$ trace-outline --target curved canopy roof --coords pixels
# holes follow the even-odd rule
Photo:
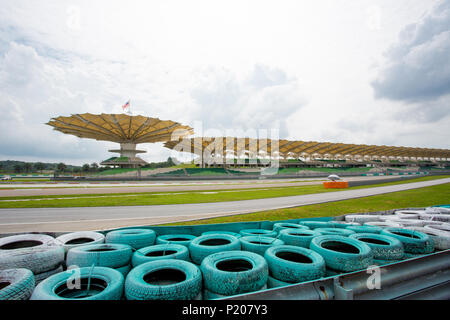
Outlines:
[[[68,117],[61,116],[50,120],[47,125],[53,126],[55,130],[68,134],[71,134],[81,138],[85,138],[122,143],[148,143],[164,141],[168,141],[172,139],[178,139],[184,136],[193,134],[192,128],[173,121],[147,117],[139,115],[133,116],[125,114],[95,114],[85,113],[83,114],[74,114]]]
[[[343,157],[348,155],[355,156],[388,156],[443,158],[450,158],[450,150],[446,149],[438,149],[422,148],[368,145],[305,141],[296,141],[246,138],[220,137],[214,138],[206,137],[200,138],[184,138],[177,141],[169,141],[164,144],[165,147],[181,151],[194,153],[199,155],[208,149],[212,152],[216,149],[222,149],[222,154],[231,153],[235,155],[239,155],[245,153],[261,152],[271,154],[273,147],[282,157],[295,156],[299,157],[306,154],[311,156],[317,154],[323,156],[328,155],[335,156],[339,155]]]

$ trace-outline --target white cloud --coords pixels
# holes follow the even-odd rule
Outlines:
[[[73,163],[100,161],[110,156],[107,150],[115,144],[77,138],[52,131],[51,127],[44,125],[51,117],[76,113],[122,112],[120,106],[130,98],[132,112],[176,121],[193,126],[198,121],[203,121],[203,129],[239,130],[280,127],[281,138],[355,143],[400,144],[448,146],[449,137],[442,133],[448,122],[441,106],[448,102],[445,93],[432,102],[433,114],[402,101],[374,100],[370,83],[370,67],[386,49],[384,44],[394,42],[397,32],[416,20],[434,1],[425,3],[420,0],[379,1],[380,20],[376,29],[367,27],[367,11],[373,4],[368,0],[346,5],[330,1],[304,4],[297,1],[281,1],[275,5],[268,1],[249,2],[231,1],[220,3],[209,1],[169,1],[160,3],[131,1],[60,1],[44,0],[37,2],[3,0],[0,12],[0,158],[35,159]],[[391,56],[407,65],[429,70],[441,51],[442,62],[448,49],[443,17],[435,23],[428,23],[429,32],[415,31],[414,41],[409,40],[407,30],[401,38],[405,44],[394,46]],[[142,157],[149,161],[165,160],[171,153],[160,144],[139,146],[149,152]],[[423,73],[426,77],[446,81],[446,69],[442,67],[433,74]],[[411,124],[398,115],[414,109],[415,120]],[[434,119],[434,127],[416,124],[422,116]],[[428,34],[440,34],[430,41]],[[390,67],[384,67],[386,78]]]

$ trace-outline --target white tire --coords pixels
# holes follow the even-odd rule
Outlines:
[[[442,250],[450,249],[450,233],[444,232],[445,231],[434,230],[426,228],[420,227],[406,227],[406,229],[408,229],[418,231],[424,233],[428,235],[432,238],[434,245],[435,249]]]
[[[32,271],[35,275],[55,269],[64,261],[64,250],[62,246],[57,243],[53,237],[42,234],[21,234],[23,235],[18,235],[0,238],[0,269],[26,268]]]
[[[75,232],[64,234],[56,238],[56,241],[60,243],[63,246],[66,253],[69,249],[80,246],[90,244],[104,243],[105,239],[104,235],[98,232],[88,231],[83,231],[79,232]]]
[[[419,215],[420,219],[425,220],[437,221],[444,222],[450,222],[450,214],[431,214],[423,213]]]
[[[426,223],[425,221],[417,219],[400,219],[398,220],[393,220],[393,222],[401,224],[404,227],[423,227]]]
[[[363,224],[365,225],[369,225],[383,227],[399,227],[403,226],[401,224],[390,221],[380,221],[376,222],[368,222]]]
[[[423,213],[430,214],[450,214],[450,210],[449,208],[439,207],[428,207],[424,210],[425,212]]]
[[[420,212],[412,210],[400,210],[395,212],[395,215],[402,219],[419,219],[419,213],[423,213],[424,212]]]
[[[439,224],[428,224],[423,227],[427,229],[428,229],[444,231],[445,232],[450,232],[450,223],[445,223],[443,222]]]
[[[380,216],[378,215],[360,215],[357,214],[353,215],[346,215],[345,217],[345,221],[348,222],[354,222],[362,224],[366,222],[380,221]]]

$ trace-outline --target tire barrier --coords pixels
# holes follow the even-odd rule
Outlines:
[[[320,254],[325,259],[326,267],[338,271],[345,272],[349,272],[364,269],[373,263],[373,253],[370,247],[366,243],[348,237],[331,235],[322,235],[312,239],[310,246],[310,249]]]
[[[434,249],[441,250],[445,250],[450,249],[450,232],[439,231],[439,230],[429,228],[415,227],[408,227],[407,229],[418,231],[427,235],[430,236],[433,241],[434,247]]]
[[[298,224],[306,226],[311,229],[322,228],[329,228],[333,227],[333,224],[329,222],[317,221],[302,221],[304,222],[299,222]]]
[[[371,248],[373,254],[374,262],[377,260],[394,261],[402,259],[404,253],[404,249],[402,243],[396,238],[385,235],[378,234],[372,233],[357,233],[349,236],[349,238],[355,239],[364,242]]]
[[[427,223],[423,220],[413,219],[401,219],[397,220],[394,220],[394,222],[396,222],[402,225],[402,227],[422,227]]]
[[[37,285],[42,281],[54,274],[61,272],[64,270],[62,266],[63,265],[61,265],[56,268],[52,270],[50,270],[46,272],[40,273],[35,275],[35,284]]]
[[[259,255],[264,256],[265,251],[270,247],[278,245],[284,245],[283,241],[275,238],[263,236],[244,236],[239,239],[241,243],[241,250],[247,251],[259,254]]]
[[[243,229],[245,230],[241,230],[240,233],[243,237],[246,236],[258,236],[273,237],[277,237],[278,233],[272,230],[260,229]]]
[[[385,227],[401,227],[403,226],[399,223],[388,221],[381,221],[379,222],[368,222],[363,224],[366,226],[376,226],[384,228]]]
[[[361,224],[356,222],[352,222],[338,221],[330,221],[329,223],[331,228],[347,228],[349,226],[360,226]]]
[[[303,225],[291,223],[275,223],[273,227],[273,232],[274,230],[277,234],[278,235],[281,230],[290,228],[291,229],[309,229],[309,228]]]
[[[450,208],[446,207],[435,206],[433,207],[429,207],[425,208],[424,213],[429,214],[450,214]]]
[[[130,271],[131,271],[132,267],[130,264],[119,268],[115,268],[115,270],[119,271],[124,277],[125,279]]]
[[[241,250],[241,243],[239,239],[231,235],[221,234],[212,234],[208,235],[204,235],[196,238],[192,240],[189,246],[189,250],[191,259],[194,264],[200,265],[204,258],[209,255],[214,253],[226,251]]]
[[[84,268],[69,270],[58,273],[49,277],[36,286],[30,299],[33,300],[120,300],[123,294],[124,282],[124,277],[119,271],[106,267],[82,267]]]
[[[128,275],[125,282],[125,295],[128,300],[193,300],[201,293],[202,285],[202,274],[199,268],[193,264],[184,260],[164,259],[144,263],[132,269]]]
[[[0,269],[6,269],[23,268],[31,270],[35,275],[47,272],[56,268],[64,261],[64,248],[56,242],[54,238],[50,236],[41,234],[25,234],[21,235],[18,235],[0,238]]]
[[[207,232],[203,232],[202,235],[217,234],[225,234],[234,236],[238,238],[240,238],[242,235],[239,233],[237,233],[229,231],[205,231]]]
[[[345,221],[350,222],[356,222],[362,224],[366,223],[367,222],[373,222],[380,221],[380,215],[368,215],[370,214],[364,215],[360,215],[357,214],[353,215],[346,215],[345,217]]]
[[[132,256],[132,249],[128,244],[106,243],[104,244],[98,244],[81,246],[69,250],[67,254],[66,264],[69,266],[75,265],[79,267],[91,267],[92,265],[113,268],[120,268],[129,264]]]
[[[208,290],[204,289],[202,293],[203,298],[206,300],[212,300],[219,299],[223,298],[228,297],[228,296],[215,293]],[[256,291],[264,290],[268,288],[268,284],[266,284],[259,290]]]
[[[402,219],[419,219],[419,215],[420,211],[410,210],[399,210],[394,212],[395,215]]]
[[[122,229],[109,232],[106,234],[105,241],[107,243],[112,243],[125,244],[131,246],[135,250],[155,244],[156,234],[153,230],[149,229],[135,229],[129,228],[131,229]]]
[[[347,229],[355,232],[356,233],[375,233],[377,234],[381,232],[382,228],[378,226],[372,225],[362,225],[360,226],[348,226]]]
[[[356,232],[349,229],[337,228],[316,228],[315,230],[319,232],[323,235],[331,235],[348,236],[355,233]]]
[[[428,224],[424,226],[424,228],[429,229],[438,230],[446,232],[450,232],[450,223],[445,223],[443,222],[435,225],[434,224],[432,225]]]
[[[300,247],[309,248],[311,240],[315,237],[323,234],[315,230],[301,230],[285,229],[280,231],[279,238],[281,240],[287,245],[299,246]]]
[[[139,249],[134,252],[132,258],[132,265],[135,267],[141,264],[157,260],[170,259],[175,259],[189,261],[189,251],[187,247],[183,245],[166,243],[168,244],[163,244],[150,246]]]
[[[405,254],[407,253],[412,254],[424,254],[433,252],[434,248],[433,240],[428,235],[421,232],[416,231],[402,228],[385,228],[379,233],[388,236],[393,237],[401,241],[403,245]]]
[[[63,247],[66,253],[70,249],[79,246],[90,244],[104,243],[105,239],[104,235],[98,232],[88,231],[82,231],[80,232],[74,232],[65,234],[60,236],[56,238],[56,241],[60,243]]]
[[[156,244],[169,244],[167,243],[183,245],[187,247],[189,247],[190,242],[197,237],[192,235],[186,234],[171,234],[169,235],[162,235],[157,237],[156,240]]]
[[[433,214],[421,213],[419,216],[420,219],[425,220],[436,221],[449,223],[450,221],[450,214]]]
[[[294,284],[296,283],[290,283],[278,280],[272,277],[269,272],[269,274],[267,284],[267,288],[273,288],[282,287]]]
[[[323,277],[325,274],[325,262],[322,256],[312,250],[300,247],[287,245],[279,245],[266,250],[264,257],[268,265],[271,277],[284,282],[293,283],[297,283],[317,279]]]
[[[200,267],[203,274],[204,282],[204,289],[217,294],[228,296],[261,290],[266,285],[268,278],[268,266],[266,261],[262,256],[252,252],[240,251],[229,251],[225,252],[215,253],[205,258]]]
[[[10,269],[0,270],[0,284],[2,284],[0,287],[0,300],[27,300],[30,298],[35,287],[35,281],[33,273],[30,270],[22,268],[18,268],[14,269]]]

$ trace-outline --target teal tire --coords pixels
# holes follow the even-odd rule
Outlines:
[[[120,300],[123,294],[124,278],[120,272],[111,268],[103,267],[84,267],[79,269],[73,269],[58,273],[46,279],[36,286],[30,299],[33,300]],[[76,282],[79,278],[79,283]]]
[[[269,274],[267,284],[267,288],[273,288],[282,287],[294,284],[295,283],[291,283],[279,280],[274,278]]]
[[[226,298],[231,296],[218,294],[205,289],[202,290],[202,295],[204,300],[214,300]],[[256,291],[259,291],[264,290],[268,288],[268,286],[267,284],[258,290]]]
[[[109,232],[106,234],[105,241],[107,243],[112,243],[125,244],[131,246],[135,250],[145,247],[153,245],[155,243],[156,235],[154,231],[150,229],[145,229],[131,228],[129,229],[122,229]]]
[[[315,231],[319,232],[323,235],[330,235],[345,236],[347,237],[356,232],[353,231],[345,228],[316,228]]]
[[[269,248],[274,246],[286,244],[281,240],[275,238],[263,236],[244,236],[239,239],[241,243],[241,249],[245,251],[256,253],[262,256],[264,256],[265,251]]]
[[[381,234],[396,238],[397,239],[402,242],[404,249],[404,253],[417,254],[426,254],[430,253],[434,251],[434,244],[432,238],[428,235],[424,233],[418,231],[401,228],[385,228],[379,233]]]
[[[278,233],[272,230],[262,229],[244,229],[240,231],[240,234],[243,236],[258,236],[273,237],[277,237]]]
[[[132,269],[128,275],[125,282],[125,295],[128,300],[193,300],[201,293],[202,285],[202,275],[200,269],[192,263],[182,260],[166,259],[164,260],[158,260],[142,264]]]
[[[264,256],[268,264],[270,273],[273,278],[286,282],[297,283],[317,279],[323,277],[325,273],[325,262],[321,255],[309,249],[295,246],[285,245],[281,245],[267,249]]]
[[[285,229],[280,231],[279,235],[279,239],[283,241],[286,245],[301,246],[299,247],[309,248],[311,240],[315,237],[323,234],[315,230],[299,230]]]
[[[183,245],[166,243],[168,244],[160,244],[142,248],[137,250],[133,253],[132,260],[132,265],[135,267],[141,264],[157,260],[170,259],[175,259],[189,261],[189,251],[187,247]]]
[[[183,245],[187,247],[189,247],[190,242],[197,237],[192,235],[186,234],[171,234],[169,235],[162,235],[157,237],[156,240],[156,244],[169,244],[167,243]]]
[[[281,230],[286,229],[309,229],[308,227],[303,225],[291,223],[275,223],[273,226],[273,232],[274,230],[277,234],[278,235]]]
[[[125,279],[130,271],[131,271],[132,267],[129,263],[128,265],[122,266],[124,267],[115,268],[115,270],[119,271],[124,277]]]
[[[219,234],[225,234],[234,236],[238,238],[240,238],[242,235],[239,233],[228,231],[206,231],[208,232],[203,232],[202,235]]]
[[[128,244],[106,243],[102,244],[86,245],[70,249],[67,254],[66,264],[68,266],[89,267],[93,265],[97,266],[113,268],[118,268],[126,265],[130,263],[132,255],[132,249]]]
[[[18,268],[14,269],[10,269],[0,270],[0,282],[2,285],[0,291],[0,300],[27,300],[30,298],[35,287],[35,281],[33,273],[30,270],[22,268]]]
[[[373,253],[370,247],[362,241],[342,236],[326,235],[322,235],[312,239],[310,246],[311,249],[319,254],[325,259],[326,267],[338,271],[345,272],[349,272],[364,269],[373,264]]]
[[[365,243],[372,249],[374,260],[399,260],[403,258],[404,252],[403,246],[401,242],[397,239],[393,237],[381,234],[371,233],[357,233],[349,236],[349,238],[355,239],[361,241]]]
[[[324,228],[333,228],[334,224],[332,222],[316,221],[299,221],[298,224],[306,226],[311,229]]]
[[[359,226],[349,226],[345,229],[350,230],[356,233],[372,233],[379,234],[383,228],[377,226],[371,225],[363,225]]]
[[[196,238],[192,240],[189,246],[189,250],[191,259],[195,264],[201,264],[204,258],[211,254],[226,251],[241,250],[241,244],[239,239],[231,235],[221,234],[211,234],[209,235],[204,235]]]
[[[269,272],[267,263],[263,257],[253,252],[239,251],[230,251],[226,252],[215,253],[205,258],[202,263],[200,268],[202,272],[204,281],[204,289],[218,294],[227,296],[257,291],[264,287],[267,282]]]

